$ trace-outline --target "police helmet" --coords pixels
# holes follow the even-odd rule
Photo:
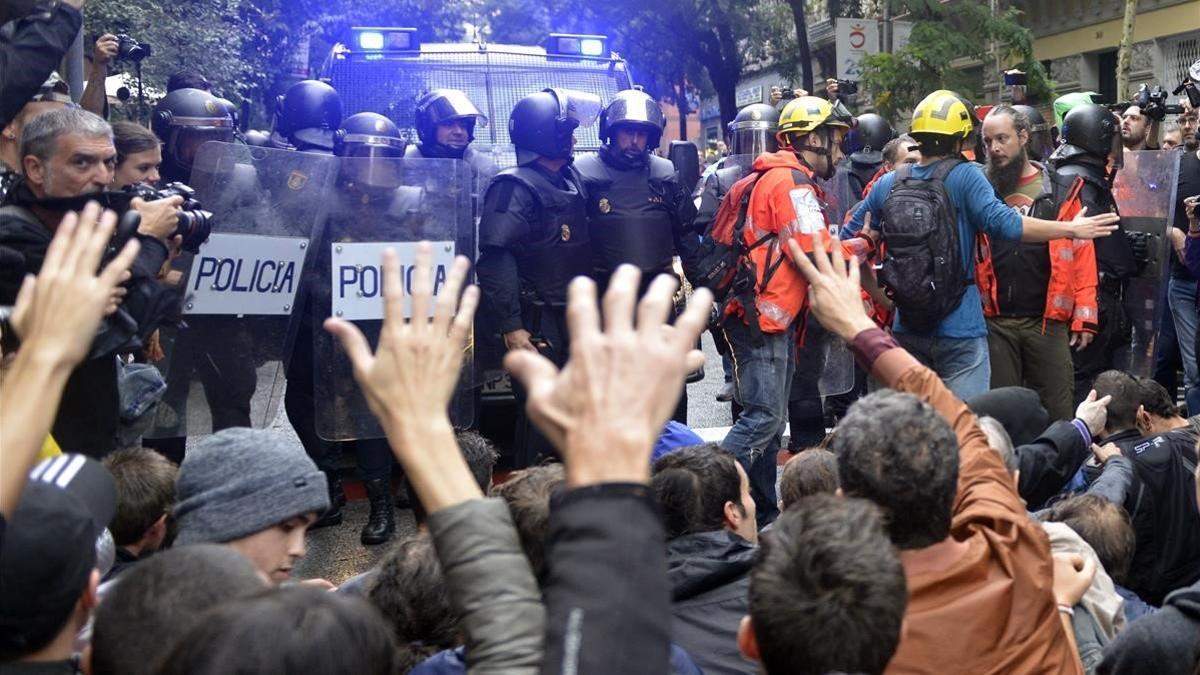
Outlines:
[[[477,123],[483,126],[487,126],[488,120],[462,91],[451,89],[435,89],[421,96],[417,101],[415,107],[415,124],[423,155],[429,157],[450,157],[461,158],[465,148],[455,148],[437,143],[437,126],[442,123],[461,119],[467,130],[469,143],[474,141],[474,132]]]
[[[736,155],[756,155],[766,152],[774,152],[779,148],[775,135],[778,128],[779,111],[775,106],[760,103],[749,105],[741,109],[729,125],[731,144],[730,153]]]
[[[1028,146],[1027,151],[1033,161],[1039,161],[1047,157],[1053,150],[1050,128],[1041,112],[1036,108],[1028,105],[1014,104],[1013,109],[1025,116],[1030,125]]]
[[[315,80],[305,80],[292,85],[283,96],[277,97],[272,142],[281,147],[289,145],[299,149],[314,149],[332,150],[334,132],[341,123],[343,111],[340,96],[331,85]]]
[[[571,160],[574,142],[573,133],[576,128],[593,124],[600,111],[600,99],[592,94],[566,89],[550,88],[524,97],[515,104],[509,119],[509,136],[515,147],[518,164],[525,165],[539,158]]]
[[[184,88],[168,93],[155,107],[151,122],[152,129],[163,144],[163,175],[173,180],[184,180],[188,178],[197,151],[202,144],[209,141],[232,142],[234,138],[234,124],[222,100],[203,90]]]
[[[1106,159],[1112,152],[1121,150],[1120,141],[1120,125],[1116,117],[1107,107],[1091,103],[1074,106],[1063,118],[1062,133],[1063,143],[1077,147],[1098,159]]]
[[[333,150],[335,155],[342,157],[376,157],[397,158],[403,156],[406,144],[396,124],[388,118],[377,113],[365,112],[347,117],[333,136]]]
[[[878,114],[867,113],[857,117],[857,125],[848,135],[848,145],[851,160],[857,162],[865,164],[878,164],[883,161],[882,148],[897,135],[889,121]]]
[[[645,130],[648,134],[646,146],[647,150],[658,148],[665,125],[665,118],[659,103],[639,88],[619,91],[601,112],[599,120],[599,137],[602,142],[611,143],[615,126],[630,126]]]

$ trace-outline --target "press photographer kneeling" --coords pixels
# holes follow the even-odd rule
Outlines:
[[[142,245],[121,295],[114,297],[92,347],[89,358],[75,369],[68,381],[51,434],[65,452],[76,452],[98,458],[112,451],[119,418],[116,355],[141,348],[145,338],[177,312],[178,296],[155,279],[168,254],[168,242],[176,236],[180,196],[148,202],[135,198],[129,206],[141,216],[135,235]],[[91,198],[106,203],[104,192],[112,182],[116,155],[111,126],[101,118],[79,108],[69,107],[37,115],[25,125],[21,141],[22,177],[14,186],[4,207],[0,208],[0,245],[23,256],[22,274],[4,274],[0,286],[0,305],[14,305],[24,275],[39,272],[56,229],[67,211],[78,210]],[[21,325],[19,316],[13,319],[19,337]]]

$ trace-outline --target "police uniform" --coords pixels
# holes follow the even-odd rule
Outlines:
[[[568,351],[565,313],[567,284],[575,277],[592,273],[593,253],[587,222],[585,192],[578,174],[570,164],[555,173],[536,163],[503,170],[493,180],[484,195],[479,232],[480,256],[476,268],[483,306],[501,335],[521,328],[529,332],[542,354],[561,367],[566,362]],[[524,467],[551,453],[550,445],[525,422],[519,425],[515,466]],[[525,394],[518,385],[514,385],[520,410],[524,410]]]

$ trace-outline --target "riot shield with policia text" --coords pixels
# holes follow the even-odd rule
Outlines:
[[[173,262],[163,281],[184,288],[180,325],[159,331],[164,358],[155,362],[165,377],[167,389],[147,438],[206,434],[233,426],[267,427],[275,421],[284,390],[284,371],[288,359],[296,294],[306,265],[311,263],[311,243],[336,173],[335,159],[321,155],[209,141],[197,151],[190,182],[202,207],[210,212],[211,233],[195,254],[184,253]]]
[[[411,287],[417,242],[430,241],[433,245],[434,294],[440,293],[455,255],[473,256],[475,245],[471,195],[472,180],[469,168],[462,160],[376,157],[337,157],[337,179],[326,199],[330,204],[320,240],[315,243],[315,262],[308,279],[311,335],[297,337],[312,341],[314,361],[313,386],[317,434],[330,441],[382,438],[384,434],[354,379],[351,362],[338,341],[321,327],[330,315],[355,323],[375,348],[383,322],[383,299],[382,254],[389,247],[398,254],[404,291]],[[452,423],[461,428],[473,422],[473,345],[468,345],[458,389],[449,410]]]
[[[1124,165],[1116,174],[1113,185],[1113,193],[1121,218],[1122,227],[1139,252],[1139,273],[1127,281],[1124,293],[1124,305],[1132,330],[1129,363],[1116,366],[1131,373],[1150,377],[1153,371],[1155,347],[1161,322],[1173,320],[1163,292],[1170,276],[1172,249],[1170,231],[1172,227],[1181,154],[1173,151],[1126,151],[1124,155]]]

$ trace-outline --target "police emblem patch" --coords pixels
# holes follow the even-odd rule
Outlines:
[[[568,224],[562,224],[560,236],[561,236],[561,240],[565,242],[570,240],[571,236],[571,232],[570,228]]]
[[[296,191],[302,189],[307,182],[309,176],[297,170],[291,172],[288,178],[287,184],[289,189]]]
[[[607,198],[601,198],[598,203],[598,209],[602,214],[606,214],[610,213],[611,209],[611,204]]]
[[[205,110],[210,114],[214,115],[218,113],[218,107],[215,101],[211,100],[205,100],[204,106]]]

